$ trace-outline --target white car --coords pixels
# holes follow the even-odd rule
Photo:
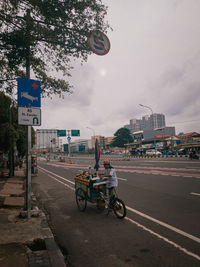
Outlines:
[[[159,155],[157,156],[162,155],[162,153],[156,150],[148,150],[147,152],[146,150],[146,155]]]

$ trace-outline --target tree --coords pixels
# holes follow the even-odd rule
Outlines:
[[[7,152],[12,150],[16,146],[18,153],[19,156],[22,157],[25,155],[26,149],[26,127],[21,125],[18,125],[17,118],[17,109],[15,105],[12,101],[10,97],[6,96],[3,92],[0,92],[0,130],[1,128],[0,135],[0,151],[7,153]],[[33,127],[32,130],[32,147],[35,142],[35,137]]]
[[[131,142],[133,142],[133,138],[132,138],[130,130],[126,128],[121,128],[117,130],[114,135],[114,140],[111,145],[111,146],[116,147],[123,147],[126,145],[123,145]]]
[[[90,35],[92,30],[100,30],[105,32],[109,27],[108,23],[104,21],[107,11],[107,7],[102,4],[102,0],[70,0],[66,1],[60,0],[1,0],[0,5],[0,47],[1,51],[0,56],[0,85],[2,85],[5,91],[11,95],[13,92],[13,88],[16,84],[15,79],[19,77],[25,78],[25,74],[26,58],[30,59],[30,63],[33,74],[33,78],[41,81],[43,94],[49,95],[53,94],[60,94],[63,92],[70,92],[72,87],[65,78],[70,76],[70,71],[72,67],[71,62],[72,58],[81,58],[82,62],[87,60],[88,55],[91,53],[87,43],[87,39]]]

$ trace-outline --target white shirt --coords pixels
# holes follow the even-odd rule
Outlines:
[[[106,174],[104,175],[111,175],[111,177],[108,177],[109,182],[108,187],[117,187],[118,185],[118,180],[115,169],[113,168],[107,168],[109,169],[105,169],[104,173]]]

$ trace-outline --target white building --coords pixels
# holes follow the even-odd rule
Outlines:
[[[70,142],[70,152],[73,153],[81,151],[83,149],[85,151],[89,150],[87,149],[92,149],[92,144],[91,140],[83,139],[80,139]]]
[[[36,132],[36,149],[39,151],[47,151],[45,152],[52,151],[52,152],[59,151],[62,147],[62,139],[59,140],[58,136],[57,135],[57,130],[55,129],[37,129]]]

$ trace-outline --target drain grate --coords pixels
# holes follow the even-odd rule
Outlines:
[[[30,250],[35,251],[47,250],[46,249],[45,241],[42,239],[36,239],[31,243],[27,244],[27,246],[28,246]]]

